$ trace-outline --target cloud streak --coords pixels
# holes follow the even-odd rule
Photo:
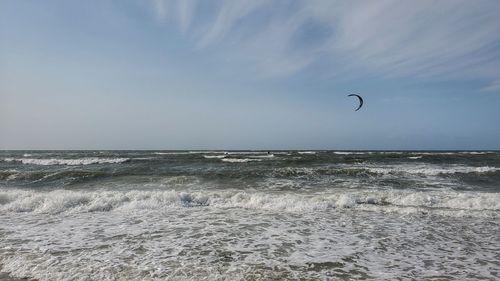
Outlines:
[[[290,75],[321,62],[331,61],[331,67],[327,70],[331,75],[362,70],[384,77],[398,77],[415,76],[427,78],[456,79],[486,79],[493,83],[486,88],[496,89],[493,82],[500,79],[500,2],[487,0],[471,1],[458,0],[401,2],[395,0],[373,1],[326,1],[316,0],[291,2],[273,1],[214,1],[213,6],[218,8],[207,11],[195,8],[201,3],[193,0],[185,1],[155,0],[153,5],[159,18],[175,18],[180,31],[188,34],[194,48],[201,51],[211,48],[219,48],[222,52],[252,63],[262,74],[271,76]],[[315,40],[306,36],[299,41],[294,39],[301,30],[313,23],[313,27],[330,30],[318,42],[303,47],[298,44]],[[166,13],[171,9],[175,14]],[[197,18],[209,18],[203,21]]]

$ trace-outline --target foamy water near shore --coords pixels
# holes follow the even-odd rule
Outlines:
[[[230,280],[309,279],[384,280],[400,278],[407,279],[478,280],[499,278],[500,253],[500,154],[496,152],[399,152],[331,151],[116,151],[0,152],[0,269],[10,277],[43,280],[128,280]]]

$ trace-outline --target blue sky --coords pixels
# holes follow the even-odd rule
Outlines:
[[[4,0],[0,2],[0,149],[500,149],[500,1],[391,1],[329,1],[309,0],[267,1],[121,0],[55,1]],[[364,107],[355,113],[356,99],[346,97],[351,93],[360,93],[365,99]]]

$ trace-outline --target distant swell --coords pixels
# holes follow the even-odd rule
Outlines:
[[[72,166],[79,165],[102,164],[112,164],[121,163],[129,161],[129,158],[102,158],[92,157],[90,158],[68,159],[51,158],[49,159],[19,158],[5,158],[4,161],[9,162],[19,162],[23,164],[36,165],[45,165],[43,166],[52,165],[68,165]]]

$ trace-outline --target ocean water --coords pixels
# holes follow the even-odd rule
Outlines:
[[[0,277],[42,280],[500,280],[500,152],[467,152],[267,151],[0,151]]]

